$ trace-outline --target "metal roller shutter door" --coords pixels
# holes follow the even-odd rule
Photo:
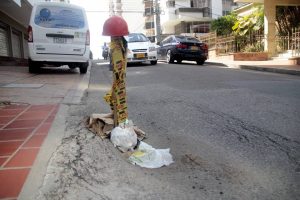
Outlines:
[[[21,36],[20,32],[14,31],[12,33],[12,43],[13,57],[20,58],[21,58]]]
[[[9,56],[9,45],[8,41],[9,41],[8,29],[0,24],[0,56]]]

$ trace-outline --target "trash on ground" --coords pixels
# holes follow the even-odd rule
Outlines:
[[[96,134],[97,134],[103,139],[109,137],[110,133],[114,126],[113,115],[112,113],[107,113],[109,114],[92,114],[89,118],[87,122],[87,127],[88,125],[89,130]]]
[[[122,151],[122,152],[133,151],[134,148],[137,144],[137,136],[133,128],[129,126],[130,127],[126,127],[122,128],[118,126],[119,127],[115,127],[111,132],[110,140],[114,145],[116,147]]]
[[[87,122],[87,126],[89,130],[96,134],[97,134],[103,139],[110,137],[111,132],[114,126],[113,115],[112,113],[107,113],[109,114],[93,114],[88,118]],[[138,128],[137,126],[133,124],[131,120],[129,120],[129,124],[134,130],[137,136],[137,137],[140,141],[143,140],[146,136],[145,132]]]
[[[87,128],[94,133],[99,135],[102,139],[110,137],[111,142],[118,148],[123,152],[128,154],[129,158],[128,159],[131,163],[147,168],[159,168],[163,166],[167,166],[173,163],[173,159],[169,149],[156,149],[146,143],[141,141],[146,137],[146,133],[133,124],[131,120],[127,121],[125,124],[121,124],[117,127],[114,128],[114,122],[113,113],[108,114],[93,114],[88,118],[87,123]]]
[[[172,156],[169,151],[171,149],[156,149],[144,142],[140,142],[138,149],[129,157],[129,161],[133,164],[136,164],[142,167],[149,168],[159,168],[165,165],[166,166],[170,165],[173,161]]]

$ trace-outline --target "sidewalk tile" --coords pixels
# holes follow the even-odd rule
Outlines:
[[[16,120],[14,121],[5,127],[4,127],[5,129],[14,128],[34,128],[38,126],[42,121],[43,120]]]
[[[33,105],[27,110],[30,111],[50,111],[57,106],[55,105]]]
[[[0,116],[0,124],[6,124],[10,122],[10,121],[14,119],[14,116],[7,116],[3,117],[5,116]]]
[[[6,109],[25,109],[30,106],[28,105],[9,105],[4,108]]]
[[[7,157],[1,157],[0,160],[0,168],[4,162],[9,158]]]
[[[20,146],[23,142],[24,141],[12,141],[8,142],[0,142],[0,156],[8,156],[15,152]]]
[[[47,135],[34,135],[22,146],[25,147],[41,147],[42,144]]]
[[[18,120],[22,120],[27,119],[25,120],[40,119],[44,119],[49,115],[49,111],[27,111],[25,112],[16,119]]]
[[[52,116],[49,116],[45,122],[48,123],[52,123],[54,121],[55,117],[55,115],[50,115]]]
[[[30,169],[10,169],[8,170],[0,170],[0,199],[3,198],[17,198],[29,173]]]
[[[31,134],[34,129],[30,128],[28,129],[8,129],[0,130],[0,141],[15,140],[24,140]]]
[[[30,149],[20,149],[16,154],[4,167],[28,167],[32,166],[37,155],[39,150],[39,148],[32,148]]]
[[[48,133],[52,125],[52,123],[44,123],[35,131],[35,135],[44,135]]]
[[[5,117],[12,116],[16,116],[25,110],[23,109],[4,109],[6,108],[0,110],[0,116]]]

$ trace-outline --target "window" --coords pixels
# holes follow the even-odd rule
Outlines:
[[[145,16],[149,15],[153,15],[154,11],[154,8],[152,7],[150,8],[145,8]]]
[[[154,22],[146,22],[145,25],[145,29],[149,29],[154,28]]]
[[[222,12],[223,16],[227,16],[226,15],[230,14],[230,11],[223,10]]]
[[[191,0],[191,6],[193,3],[193,7],[198,8],[212,7],[211,6],[211,0]]]
[[[125,36],[125,40],[126,39],[128,43],[133,42],[146,42],[150,40],[143,34],[139,33],[131,33],[133,34],[129,34],[128,36]]]
[[[176,36],[176,40],[180,42],[199,42],[199,40],[195,39],[197,38],[182,36]]]
[[[168,0],[166,3],[166,7],[175,7],[175,0]]]
[[[34,21],[37,25],[47,28],[56,28],[75,29],[84,28],[85,24],[84,16],[82,10],[55,6],[47,6],[49,7],[42,6],[38,6]]]

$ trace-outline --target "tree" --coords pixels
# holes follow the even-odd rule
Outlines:
[[[242,17],[239,17],[238,19],[232,28],[236,34],[242,36],[247,34],[247,33],[251,34],[254,30],[255,31],[263,30],[264,24],[264,13],[263,6],[256,6],[258,7],[254,7],[254,11],[251,13]]]
[[[293,28],[299,28],[300,26],[300,6],[277,6],[276,9],[276,21],[277,21],[276,25],[279,35],[287,35],[292,33]]]
[[[236,22],[237,21],[237,17],[236,13],[233,12],[228,15],[224,16],[223,16],[219,18],[212,21],[211,26],[211,30],[217,32],[217,35],[228,35],[232,33],[232,28]]]

